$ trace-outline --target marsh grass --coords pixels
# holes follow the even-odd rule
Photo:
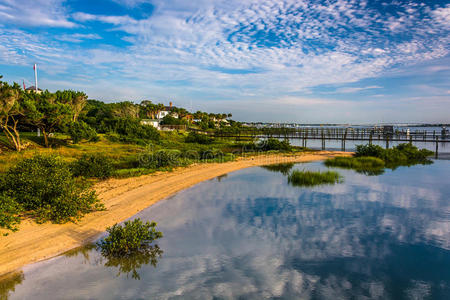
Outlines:
[[[325,184],[334,184],[342,182],[342,177],[337,172],[331,171],[304,171],[295,170],[288,175],[288,181],[291,185],[301,187],[308,187]]]
[[[368,175],[379,175],[383,173],[385,167],[385,163],[382,159],[374,157],[338,157],[326,160],[324,164],[328,167],[335,167],[347,169],[351,169],[355,170],[360,173]]]

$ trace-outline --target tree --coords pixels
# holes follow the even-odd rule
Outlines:
[[[25,112],[24,114],[28,122],[41,130],[44,137],[45,146],[49,148],[49,142],[48,138],[49,134],[54,132],[58,129],[62,128],[70,122],[73,118],[73,111],[71,105],[67,103],[63,100],[58,98],[55,94],[46,91],[40,94],[36,93],[24,93],[24,102]]]
[[[19,121],[20,117],[23,116],[23,109],[21,95],[21,91],[19,86],[16,82],[12,86],[5,82],[0,81],[0,127],[5,134],[9,142],[14,149],[20,152],[23,148],[20,137],[20,134],[17,128]],[[0,75],[0,80],[2,77]]]
[[[114,116],[121,118],[139,118],[139,110],[140,110],[139,106],[129,101],[124,101],[126,102],[120,102],[112,104],[113,109],[112,109]]]
[[[87,96],[85,93],[76,91],[69,90],[65,90],[63,91],[59,91],[55,92],[55,94],[57,101],[68,104],[71,106],[73,113],[72,121],[75,122],[77,121],[80,114],[85,106],[87,102]]]

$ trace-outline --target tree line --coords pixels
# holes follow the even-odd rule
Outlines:
[[[22,142],[20,133],[24,131],[33,131],[37,129],[42,133],[45,147],[49,147],[51,143],[49,137],[56,132],[66,133],[70,136],[73,142],[77,143],[84,139],[89,140],[97,140],[97,133],[113,133],[119,135],[120,140],[129,141],[137,139],[145,139],[158,140],[160,135],[152,126],[146,126],[141,124],[140,120],[148,118],[155,119],[159,112],[165,110],[165,105],[146,100],[138,104],[128,101],[112,103],[106,103],[96,100],[88,100],[88,96],[84,92],[69,90],[51,92],[47,90],[40,93],[32,91],[24,91],[18,83],[9,84],[1,80],[2,76],[0,74],[0,127],[6,138],[9,147],[17,151],[23,150],[28,145]],[[195,118],[199,127],[204,129],[220,127],[224,125],[223,120],[232,116],[231,114],[215,114],[198,111],[193,114],[181,107],[171,107],[171,114],[177,113],[178,118],[168,115],[160,123],[169,125],[190,124]],[[231,121],[235,126],[239,123]]]

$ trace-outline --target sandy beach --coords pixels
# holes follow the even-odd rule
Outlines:
[[[268,155],[240,158],[236,161],[224,163],[205,163],[177,169],[172,172],[161,172],[145,176],[122,179],[111,179],[100,182],[94,186],[107,210],[88,214],[78,224],[70,223],[61,225],[48,223],[44,224],[37,224],[31,220],[22,221],[19,231],[0,237],[0,275],[17,270],[26,265],[53,257],[69,250],[83,245],[94,240],[110,226],[116,223],[123,221],[155,203],[182,190],[201,182],[231,172],[245,168],[270,164],[296,162],[305,162],[325,159],[337,156],[348,156],[352,153],[340,152],[320,151],[322,152],[306,153],[294,155]]]

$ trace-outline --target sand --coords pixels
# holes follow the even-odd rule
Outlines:
[[[230,172],[249,167],[288,162],[304,162],[324,159],[337,156],[350,156],[349,152],[337,152],[323,151],[293,155],[266,155],[241,158],[233,162],[221,163],[210,163],[196,164],[183,168],[179,168],[171,172],[162,172],[138,177],[122,179],[111,179],[100,182],[94,186],[107,210],[88,214],[78,224],[70,223],[61,225],[48,223],[42,224],[37,224],[31,220],[22,221],[19,231],[11,233],[7,236],[0,236],[0,275],[15,271],[26,265],[53,257],[72,249],[93,241],[101,235],[107,227],[127,219],[155,203],[195,184]]]

